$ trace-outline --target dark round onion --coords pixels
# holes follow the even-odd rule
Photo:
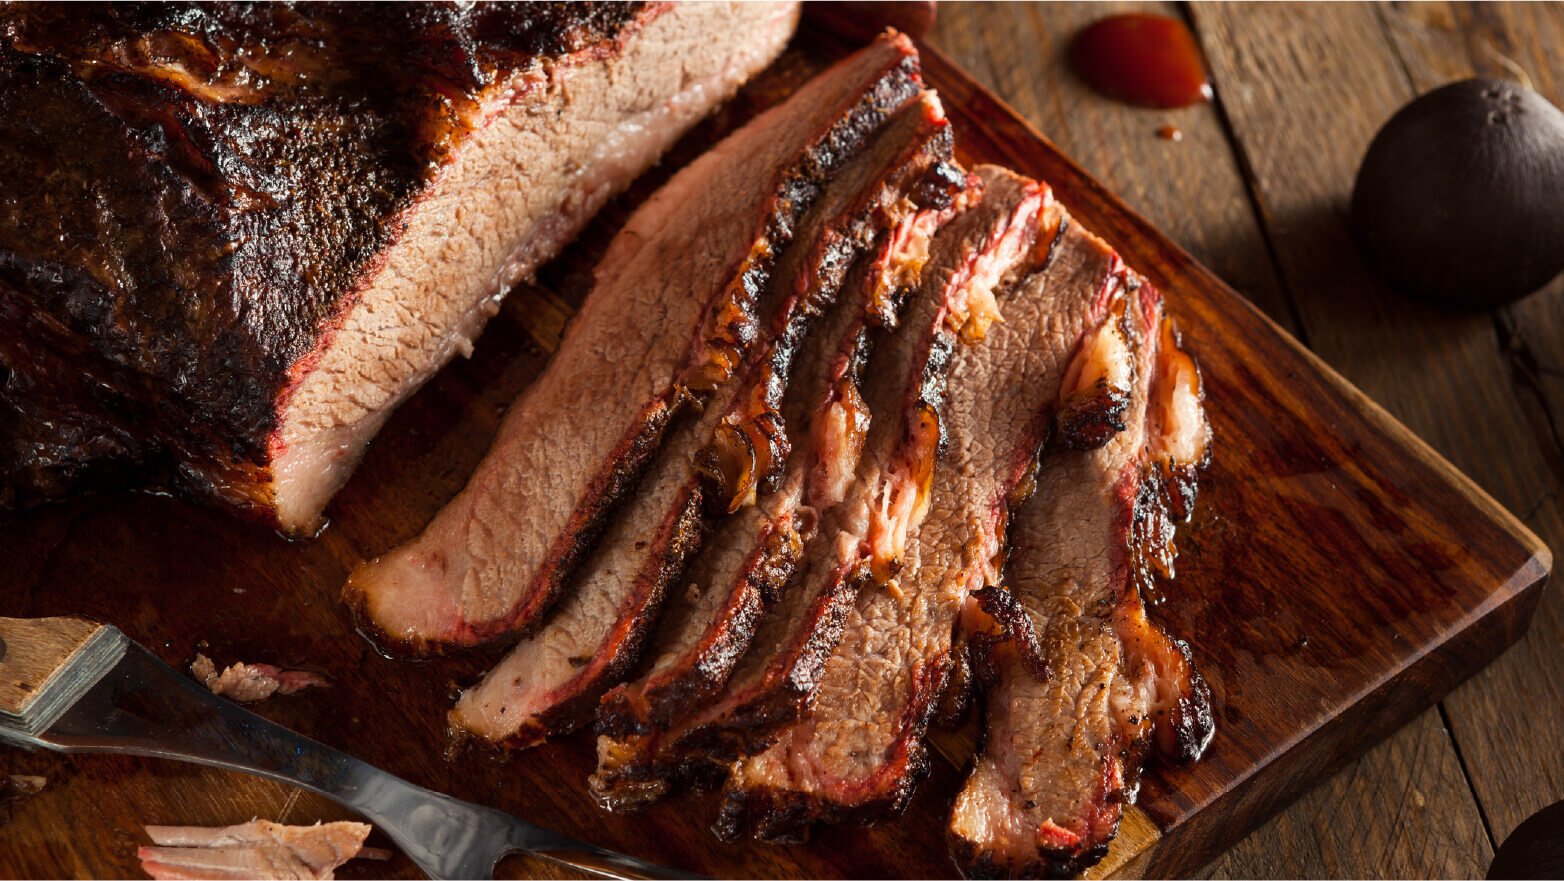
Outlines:
[[[1512,301],[1540,288],[1564,268],[1564,114],[1540,95],[1510,80],[1470,79],[1441,87],[1407,104],[1386,123],[1370,145],[1358,174],[1351,205],[1352,229],[1361,251],[1391,285],[1409,296],[1460,305],[1493,306]]]

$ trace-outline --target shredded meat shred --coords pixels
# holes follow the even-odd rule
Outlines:
[[[153,879],[251,879],[331,881],[337,868],[355,857],[386,858],[386,852],[363,847],[372,827],[359,822],[336,822],[306,826],[287,826],[265,820],[253,820],[247,823],[218,828],[185,826],[146,826],[146,832],[155,845],[139,847],[138,856],[143,868]]]
[[[235,663],[218,672],[213,661],[203,654],[198,654],[191,666],[192,675],[215,694],[243,703],[259,702],[277,694],[289,695],[312,687],[325,687],[330,684],[324,677],[311,672],[284,669],[270,664],[257,664]]]

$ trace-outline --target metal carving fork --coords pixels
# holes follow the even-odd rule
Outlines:
[[[495,864],[506,854],[524,850],[601,876],[625,878],[671,878],[687,876],[526,823],[505,813],[422,788],[270,722],[223,699],[174,670],[116,628],[75,618],[19,619],[0,617],[0,741],[70,753],[117,753],[173,759],[259,775],[315,791],[357,811],[382,830],[426,873],[435,879],[492,878]]]

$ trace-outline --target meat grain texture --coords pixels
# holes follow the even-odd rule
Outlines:
[[[675,428],[652,462],[636,493],[583,563],[561,605],[539,633],[523,641],[477,687],[466,692],[451,715],[452,724],[492,741],[507,738],[517,746],[571,730],[590,717],[600,695],[632,668],[661,609],[666,590],[704,538],[702,507],[714,508],[721,517],[738,489],[697,466],[721,428],[748,438],[741,427],[755,421],[771,425],[796,352],[819,314],[832,308],[849,264],[881,231],[920,209],[912,193],[931,191],[946,201],[950,194],[922,185],[950,156],[949,128],[936,101],[926,96],[897,112],[867,149],[847,163],[801,223],[797,241],[781,254],[758,313],[769,313],[742,367],[718,385],[700,418]],[[772,455],[759,450],[776,435],[768,431],[760,443],[746,443],[747,472],[770,470],[755,461]]]
[[[955,333],[969,318],[969,282],[993,261],[1014,261],[1012,245],[1033,222],[1041,199],[987,198],[977,180],[958,202],[962,209],[934,233],[927,258],[897,329],[869,362],[862,399],[869,418],[867,432],[841,501],[819,514],[819,526],[803,548],[797,572],[776,603],[756,626],[753,638],[722,691],[713,700],[682,707],[671,723],[643,734],[599,740],[599,768],[592,785],[603,800],[617,807],[631,807],[665,791],[670,778],[722,769],[735,760],[767,748],[777,731],[807,709],[860,586],[879,568],[895,566],[904,546],[901,539],[927,511],[933,464],[940,445],[940,411]]]
[[[993,578],[1003,551],[1009,506],[1031,474],[1047,427],[1043,415],[1056,396],[1073,341],[1068,329],[1095,298],[1101,278],[1051,277],[1045,267],[1064,216],[1045,187],[989,165],[976,170],[985,182],[985,201],[1014,217],[993,260],[979,264],[967,278],[968,299],[987,302],[996,288],[992,321],[979,342],[958,346],[946,387],[943,454],[936,467],[927,517],[913,531],[901,569],[883,583],[866,586],[846,619],[841,643],[826,666],[810,714],[781,733],[774,746],[736,765],[726,791],[723,826],[730,836],[746,830],[766,839],[800,839],[817,820],[870,822],[900,811],[927,767],[923,734],[955,666],[954,639],[958,617],[971,592]],[[957,335],[964,327],[947,325],[947,331]]]
[[[534,712],[529,674],[572,668],[602,687],[629,677],[598,705],[598,767],[589,784],[607,809],[639,808],[684,779],[727,780],[717,833],[794,841],[817,822],[877,822],[901,810],[927,767],[925,730],[936,712],[958,712],[965,687],[980,686],[986,729],[981,752],[952,812],[949,835],[958,863],[972,875],[1033,876],[1077,872],[1102,858],[1148,759],[1193,761],[1213,736],[1208,694],[1186,647],[1149,620],[1141,595],[1155,577],[1172,577],[1173,529],[1193,510],[1196,475],[1211,453],[1198,369],[1182,348],[1159,294],[1052,199],[1045,185],[990,166],[978,170],[949,211],[912,213],[886,225],[846,276],[851,309],[824,318],[822,344],[801,346],[782,370],[765,352],[787,336],[785,322],[729,353],[735,366],[753,351],[767,381],[745,386],[736,367],[713,373],[717,411],[678,426],[647,477],[608,522],[607,550],[642,574],[690,564],[691,582],[658,575],[656,589],[578,592],[537,637],[549,650],[539,663],[508,664],[477,718],[503,736],[517,729],[508,714]],[[623,657],[651,632],[640,614],[670,592],[675,596],[642,676]],[[698,508],[737,512],[701,537],[700,547],[658,537]],[[785,266],[819,233],[807,224],[778,251]],[[690,481],[691,427],[714,438],[694,457],[708,481]],[[883,299],[872,292],[893,275],[907,294]],[[635,556],[648,531],[667,551]],[[735,164],[740,153],[719,148],[704,161]],[[600,622],[634,623],[601,638]]]

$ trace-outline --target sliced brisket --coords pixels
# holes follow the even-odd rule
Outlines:
[[[796,4],[413,4],[382,8],[349,4],[171,4],[8,7],[0,12],[0,375],[0,505],[19,505],[102,481],[174,483],[294,532],[310,532],[390,412],[475,337],[506,288],[554,254],[605,201],[656,160],[679,136],[779,53],[796,21]]]
[[[365,625],[391,647],[417,652],[490,640],[534,626],[558,597],[568,575],[606,518],[657,450],[671,419],[691,401],[701,401],[735,372],[757,337],[757,310],[776,256],[827,183],[886,120],[921,91],[916,53],[904,37],[886,37],[837,64],[680,171],[629,219],[596,268],[596,286],[574,319],[547,369],[510,409],[490,451],[462,491],[417,538],[356,570],[344,591]]]
[[[713,444],[703,451],[708,473],[715,471],[720,503],[740,510],[720,526],[690,573],[685,597],[678,597],[654,645],[656,654],[647,675],[606,694],[599,717],[599,731],[644,733],[650,725],[667,726],[674,716],[720,689],[752,635],[754,622],[789,578],[817,510],[799,510],[807,471],[815,457],[810,416],[841,393],[837,387],[854,379],[840,359],[861,363],[873,337],[866,323],[885,319],[887,296],[886,250],[905,242],[907,227],[930,228],[927,218],[949,213],[954,186],[965,185],[964,175],[952,172],[949,128],[931,94],[886,131],[859,164],[904,181],[891,187],[872,185],[863,191],[880,195],[859,204],[882,203],[873,212],[885,221],[844,238],[842,230],[828,230],[814,247],[813,272],[798,279],[812,291],[806,299],[818,301],[837,296],[845,257],[862,252],[862,234],[878,231],[879,251],[873,259],[859,259],[846,284],[848,295],[801,348],[798,327],[788,327],[775,337],[772,352],[732,412],[725,414]],[[774,484],[778,487],[755,498],[760,487]],[[861,206],[850,213],[867,217]]]
[[[597,700],[638,658],[645,635],[655,622],[669,582],[681,574],[690,552],[700,544],[701,500],[709,495],[694,459],[717,430],[744,425],[747,420],[777,421],[764,407],[779,408],[794,357],[816,315],[832,307],[852,259],[884,231],[925,207],[938,210],[953,194],[925,186],[926,179],[949,180],[941,165],[951,157],[950,127],[931,92],[899,112],[874,138],[873,144],[842,169],[799,227],[797,238],[777,263],[768,300],[776,300],[766,334],[751,348],[749,368],[720,384],[700,419],[673,432],[626,509],[618,512],[602,544],[590,555],[561,606],[538,634],[524,641],[476,687],[464,694],[451,715],[452,725],[491,740],[521,747],[579,726]],[[733,484],[726,483],[715,507],[726,508]],[[914,199],[930,198],[941,204],[921,206]]]
[[[1034,220],[1042,198],[1029,200],[1027,209],[1007,200],[969,197],[966,210],[935,234],[929,260],[898,332],[877,347],[863,394],[872,419],[861,459],[844,501],[822,514],[817,534],[807,543],[800,569],[775,607],[763,618],[750,647],[717,699],[690,708],[666,730],[656,730],[633,743],[600,738],[597,790],[621,803],[658,794],[668,776],[688,770],[723,767],[737,758],[766,749],[778,728],[794,720],[809,702],[859,586],[877,570],[892,571],[899,562],[903,537],[924,513],[942,431],[939,415],[946,371],[958,328],[971,317],[968,282],[996,259],[1018,260],[1025,249],[1013,247]]]
[[[1040,467],[1035,497],[1016,514],[1006,591],[987,587],[978,595],[1000,638],[982,653],[994,682],[986,697],[987,726],[980,756],[952,811],[950,830],[956,857],[970,875],[1020,877],[1071,875],[1101,858],[1114,835],[1125,804],[1133,801],[1144,755],[1154,736],[1163,757],[1182,761],[1196,757],[1213,733],[1208,691],[1193,669],[1187,648],[1147,619],[1140,589],[1156,562],[1169,560],[1173,520],[1186,515],[1193,500],[1193,473],[1207,458],[1208,434],[1200,401],[1199,373],[1181,350],[1155,291],[1122,269],[1105,291],[1067,377],[1059,409],[1059,446]],[[1106,245],[1079,233],[1059,254],[1060,262],[1109,260]],[[1098,401],[1095,418],[1075,419],[1089,411],[1082,399]],[[1075,427],[1105,425],[1113,429],[1078,432]],[[1065,329],[1080,332],[1078,316]]]
[[[668,782],[657,762],[661,731],[719,692],[748,648],[758,622],[793,574],[804,546],[815,532],[815,512],[796,503],[803,490],[794,465],[807,451],[797,446],[791,451],[782,488],[743,508],[718,526],[689,574],[684,590],[671,598],[669,611],[654,641],[654,658],[645,674],[606,693],[598,710],[599,766],[588,782],[603,807],[615,811],[636,809],[666,793]],[[862,325],[849,300],[831,314],[808,347],[783,403],[788,427],[798,426],[798,415],[809,410],[800,401],[818,397],[825,373],[817,353],[844,332],[857,337]],[[862,261],[853,273],[852,286],[860,290],[866,266]]]
[[[529,747],[576,727],[594,706],[603,689],[626,673],[639,657],[640,649],[669,583],[681,573],[691,551],[700,545],[702,499],[700,482],[691,476],[690,458],[698,431],[711,428],[707,420],[677,426],[627,505],[617,511],[602,540],[576,576],[568,596],[540,630],[522,641],[474,687],[465,691],[448,717],[452,728],[512,748]]]
[[[1008,510],[1032,473],[1076,338],[1067,329],[1088,313],[1108,274],[1107,264],[1054,274],[1044,266],[1064,215],[1040,185],[991,166],[978,169],[985,180],[985,203],[1014,206],[1032,218],[974,284],[1006,291],[995,306],[1003,321],[991,324],[984,339],[957,348],[945,393],[946,454],[937,465],[929,513],[913,534],[902,570],[884,585],[865,587],[847,618],[839,647],[826,665],[810,714],[781,732],[769,750],[739,762],[728,782],[721,826],[728,836],[747,828],[767,839],[799,839],[813,820],[869,822],[902,808],[926,765],[923,734],[953,669],[953,633],[968,594],[993,579],[1004,549]]]
[[[871,418],[863,396],[864,371],[880,336],[896,331],[909,294],[920,285],[934,234],[979,194],[971,192],[944,210],[920,212],[894,229],[865,270],[863,295],[864,313],[854,333],[842,344],[827,368],[825,395],[814,411],[805,415],[810,456],[799,461],[806,470],[798,476],[805,485],[804,501],[811,507],[821,511],[842,502],[857,470]],[[981,183],[973,178],[965,182],[970,190]]]

